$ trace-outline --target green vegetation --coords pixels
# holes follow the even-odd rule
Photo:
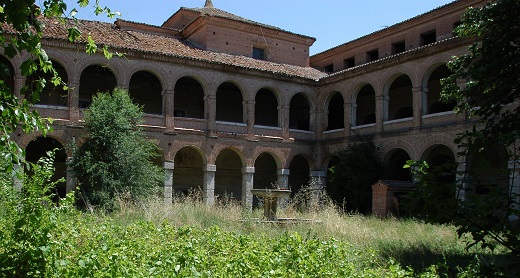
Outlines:
[[[156,156],[158,148],[154,143],[147,139],[143,131],[139,126],[142,122],[143,113],[142,108],[134,104],[126,91],[117,87],[112,93],[99,93],[93,97],[92,104],[85,114],[86,137],[80,146],[73,148],[73,156],[69,164],[79,184],[80,192],[78,200],[80,206],[100,206],[107,210],[113,210],[116,206],[116,199],[126,199],[130,202],[144,201],[159,192],[161,183],[165,177],[161,167],[153,164],[151,160]]]
[[[383,164],[382,164],[379,150],[371,140],[360,137],[362,142],[356,143],[350,143],[345,149],[341,150],[335,154],[336,164],[331,168],[329,173],[330,177],[327,187],[327,193],[332,196],[335,203],[347,211],[354,211],[362,213],[370,213],[372,206],[372,193],[371,186],[380,179],[383,172]]]
[[[233,204],[208,207],[200,201],[200,196],[190,196],[177,199],[171,206],[165,206],[161,199],[143,204],[122,203],[118,212],[105,214],[101,211],[86,213],[73,209],[73,195],[61,201],[59,206],[52,205],[47,188],[42,188],[42,184],[53,185],[49,182],[52,172],[50,159],[43,159],[43,164],[33,167],[33,176],[24,178],[24,189],[18,192],[9,184],[3,184],[0,199],[0,277],[227,277],[231,276],[250,277],[435,277],[457,274],[461,277],[476,277],[481,268],[474,256],[484,257],[487,261],[500,263],[504,250],[484,251],[476,247],[466,253],[464,242],[456,237],[452,226],[426,224],[411,220],[384,220],[358,215],[349,215],[338,212],[333,205],[325,205],[322,209],[300,214],[291,203],[280,212],[280,216],[320,221],[305,221],[289,224],[261,223],[250,219],[259,217],[261,211],[248,212]]]

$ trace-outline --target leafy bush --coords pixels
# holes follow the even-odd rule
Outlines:
[[[87,131],[87,136],[82,144],[78,147],[73,148],[73,158],[69,163],[80,184],[81,192],[78,200],[80,205],[95,206],[100,206],[108,210],[116,209],[117,199],[127,199],[133,202],[145,199],[159,192],[161,183],[164,177],[161,167],[153,164],[150,160],[157,154],[157,146],[146,138],[140,125],[144,114],[139,106],[135,105],[126,91],[117,87],[112,94],[106,93],[98,93],[93,99],[91,107],[85,113],[85,124]]]

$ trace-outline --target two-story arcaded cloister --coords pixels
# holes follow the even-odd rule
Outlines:
[[[327,184],[327,170],[334,162],[334,153],[356,139],[357,134],[371,136],[382,147],[383,157],[391,165],[384,178],[391,180],[411,180],[410,173],[402,168],[406,160],[423,159],[436,166],[448,160],[460,163],[459,168],[469,167],[482,157],[469,158],[457,156],[457,147],[453,142],[455,135],[471,125],[465,115],[452,112],[454,104],[440,102],[440,80],[451,73],[446,65],[452,56],[465,53],[470,41],[452,36],[452,31],[469,5],[482,5],[483,0],[468,0],[453,2],[424,14],[310,57],[309,48],[316,39],[242,18],[214,7],[209,0],[203,8],[181,8],[160,27],[117,19],[113,24],[80,20],[75,24],[85,34],[90,34],[95,41],[125,55],[107,60],[101,55],[88,55],[84,53],[85,44],[82,40],[72,43],[67,40],[63,25],[46,18],[43,45],[68,90],[47,86],[35,108],[41,115],[54,118],[54,130],[45,138],[36,133],[15,136],[26,151],[28,160],[35,160],[48,150],[59,147],[63,150],[57,156],[58,175],[67,176],[67,182],[56,189],[62,195],[75,187],[74,178],[66,173],[66,161],[69,154],[62,148],[73,141],[81,143],[83,133],[83,112],[89,107],[94,93],[111,91],[115,86],[127,89],[135,102],[143,107],[145,114],[143,129],[162,151],[156,163],[164,166],[166,177],[164,186],[166,202],[171,202],[173,194],[182,194],[194,189],[202,189],[207,202],[211,204],[216,198],[241,200],[246,206],[253,203],[251,188],[269,188],[274,185],[292,188],[293,194],[309,182],[321,189]],[[25,85],[32,86],[32,79],[21,76],[20,65],[27,56],[22,55],[11,60],[2,56],[0,61],[9,67],[12,76],[8,81],[16,95]],[[499,168],[508,169],[507,150],[497,147],[495,151],[486,155]]]

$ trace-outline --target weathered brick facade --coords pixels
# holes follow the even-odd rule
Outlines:
[[[355,134],[370,135],[382,148],[384,158],[392,160],[396,153],[407,155],[410,160],[428,159],[441,150],[457,162],[464,162],[464,158],[456,156],[457,148],[453,141],[454,136],[470,124],[464,115],[436,108],[439,90],[438,80],[443,77],[445,64],[454,56],[465,52],[470,41],[454,37],[451,31],[468,5],[482,5],[483,0],[464,0],[451,3],[432,11],[310,57],[308,51],[315,39],[244,19],[209,6],[196,9],[182,8],[160,27],[119,20],[113,24],[80,21],[78,28],[85,33],[90,33],[98,43],[109,45],[112,50],[125,53],[125,57],[117,57],[107,60],[101,55],[85,55],[83,42],[71,43],[66,40],[64,30],[58,23],[47,20],[43,45],[52,61],[63,68],[69,88],[65,106],[51,105],[34,105],[41,114],[55,119],[54,130],[49,136],[65,146],[73,141],[80,142],[83,134],[83,111],[100,80],[115,80],[113,85],[128,89],[137,102],[154,111],[145,116],[145,131],[160,147],[167,176],[165,187],[165,200],[171,203],[172,193],[199,187],[203,189],[208,203],[225,196],[242,200],[244,204],[252,204],[250,189],[268,187],[275,183],[285,184],[296,191],[311,180],[326,186],[326,172],[334,153],[356,139]],[[15,73],[15,93],[27,82],[18,71],[24,56],[9,61]],[[41,134],[22,134],[15,136],[24,148]],[[373,61],[367,60],[367,53],[378,48],[379,58]],[[354,67],[347,67],[349,57],[355,57]],[[404,48],[396,43],[405,42]]]

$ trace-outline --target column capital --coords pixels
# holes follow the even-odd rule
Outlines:
[[[165,161],[163,164],[164,169],[167,170],[173,170],[174,168],[174,162],[172,161]]]
[[[277,175],[290,175],[290,170],[288,169],[278,169],[277,171]]]
[[[204,171],[209,172],[216,172],[217,168],[216,170],[216,165],[212,164],[206,164],[204,167]]]
[[[254,174],[255,172],[255,167],[247,166],[242,168],[242,173],[245,174]]]
[[[311,177],[327,177],[327,171],[311,171],[309,175]]]

